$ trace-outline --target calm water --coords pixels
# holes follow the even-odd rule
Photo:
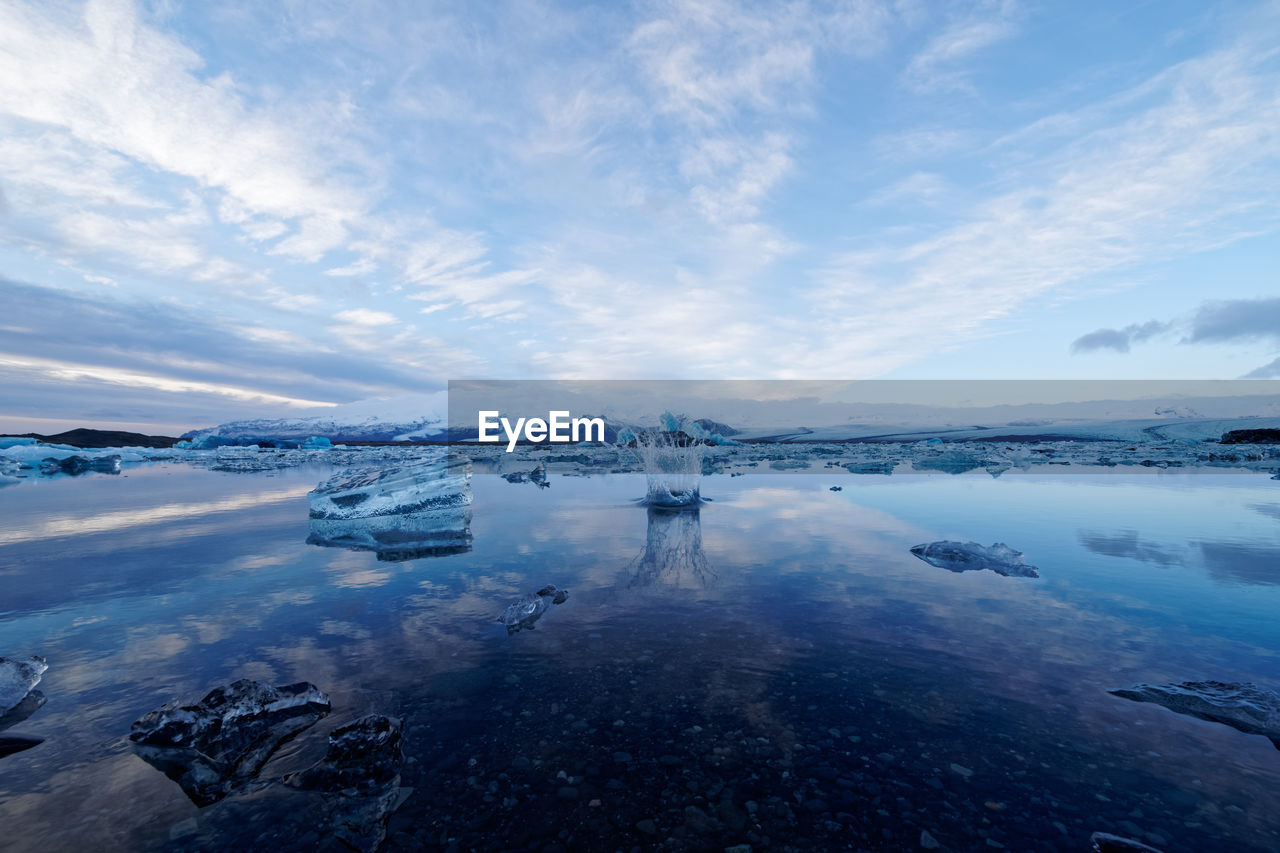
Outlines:
[[[915,849],[924,829],[949,849],[1085,850],[1095,829],[1141,838],[1166,850],[1280,850],[1280,752],[1265,739],[1106,694],[1135,682],[1217,678],[1280,688],[1280,485],[1262,475],[1172,474],[838,477],[769,475],[704,478],[701,512],[665,515],[635,505],[645,486],[641,475],[554,476],[548,489],[476,475],[471,552],[395,563],[370,552],[308,545],[308,490],[332,472],[322,468],[242,475],[159,465],[106,476],[23,484],[0,492],[0,654],[43,654],[47,705],[8,733],[46,737],[40,746],[0,760],[0,848],[19,850],[280,847],[274,831],[312,848],[324,838],[297,834],[265,785],[201,810],[127,746],[130,722],[161,704],[244,676],[279,684],[307,679],[333,696],[334,712],[265,767],[264,779],[310,762],[332,726],[373,710],[405,718],[407,759],[401,783],[415,790],[391,819],[387,849],[719,849],[741,843],[777,849]],[[1042,571],[1038,580],[942,571],[913,557],[909,547],[941,538],[1010,543]],[[572,592],[531,630],[509,636],[494,620],[508,603],[551,582]]]

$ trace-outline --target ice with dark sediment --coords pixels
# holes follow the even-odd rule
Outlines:
[[[460,457],[449,455],[418,463],[345,472],[324,482],[310,493],[310,533],[307,541],[312,544],[374,551],[379,559],[396,561],[469,552],[473,541],[470,529],[472,496],[470,462]]]
[[[933,566],[956,572],[990,570],[1003,576],[1035,578],[1039,577],[1037,568],[1026,563],[1022,552],[1016,550],[1003,543],[998,542],[989,547],[974,542],[940,541],[911,547],[911,553]]]
[[[385,840],[387,820],[409,790],[400,788],[400,769],[403,757],[402,721],[380,714],[370,714],[335,729],[329,736],[327,753],[318,763],[307,769],[284,777],[285,784],[299,789],[330,794],[328,823],[335,836],[352,848],[362,851],[374,851]]]
[[[1131,688],[1113,689],[1110,693],[1133,701],[1157,704],[1177,713],[1229,726],[1242,732],[1265,736],[1280,750],[1280,694],[1247,682],[1189,681],[1162,685],[1138,684]]]
[[[535,593],[529,594],[510,604],[497,620],[505,626],[509,635],[524,630],[533,630],[537,621],[543,616],[551,604],[561,604],[568,599],[568,590],[558,589],[553,585],[547,585]]]
[[[332,706],[328,696],[314,685],[306,682],[276,687],[244,678],[226,686],[218,686],[197,703],[171,702],[133,722],[130,738],[139,756],[177,782],[194,804],[203,807],[220,800],[253,777],[283,742],[309,727],[327,714]]]

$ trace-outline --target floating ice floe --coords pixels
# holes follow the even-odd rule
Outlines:
[[[1111,690],[1111,694],[1134,701],[1158,704],[1174,712],[1229,726],[1242,732],[1265,736],[1280,750],[1280,695],[1250,683],[1207,681],[1190,681],[1162,685],[1138,684],[1133,687]]]
[[[330,804],[329,824],[336,837],[354,849],[361,851],[374,851],[385,838],[387,820],[412,789],[399,788],[403,750],[402,721],[379,714],[370,714],[333,730],[329,736],[327,753],[322,760],[308,769],[286,776],[283,782],[298,789],[335,794]]]
[[[568,590],[558,589],[553,585],[548,585],[536,592],[525,596],[509,605],[498,619],[506,628],[509,635],[524,630],[533,630],[537,621],[541,618],[551,604],[562,604],[569,596]]]
[[[447,456],[422,463],[343,473],[321,484],[310,493],[310,534],[307,541],[312,544],[374,551],[379,559],[396,561],[469,552],[473,540],[470,530],[472,494],[470,462],[455,456]]]
[[[547,488],[551,485],[547,479],[545,465],[528,471],[519,471],[502,474],[500,476],[509,483],[516,484],[528,482],[533,484],[541,488]]]
[[[47,458],[40,463],[39,469],[42,474],[49,475],[64,473],[74,477],[88,473],[119,474],[121,469],[121,456],[117,454],[89,457],[73,455],[60,458]]]
[[[1038,578],[1038,569],[1026,563],[1023,553],[1012,548],[1003,543],[994,543],[990,548],[974,542],[941,541],[915,546],[910,549],[913,554],[931,565],[954,572],[974,571],[987,569],[1004,576]]]
[[[36,688],[48,666],[42,657],[33,656],[23,659],[17,659],[0,657],[0,733],[25,720],[46,703],[42,692]],[[0,758],[34,747],[43,742],[43,738],[0,734]]]
[[[192,802],[202,807],[218,801],[252,778],[283,742],[309,727],[330,712],[330,697],[308,682],[276,687],[243,678],[227,686],[217,687],[195,704],[172,702],[143,716],[133,724],[130,739],[141,757],[180,785]]]

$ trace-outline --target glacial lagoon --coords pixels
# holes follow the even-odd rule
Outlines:
[[[373,818],[383,850],[869,849],[1089,850],[1091,833],[1109,832],[1167,851],[1280,850],[1280,751],[1265,737],[1109,693],[1138,685],[1210,680],[1280,688],[1280,485],[1263,472],[1143,468],[867,475],[844,472],[712,474],[701,479],[702,506],[684,511],[642,506],[644,475],[587,471],[517,476],[471,475],[467,507],[450,509],[456,529],[415,545],[412,522],[383,535],[312,515],[308,492],[345,471],[321,463],[244,473],[159,461],[108,474],[36,479],[0,489],[0,655],[44,657],[43,705],[2,734],[43,741],[0,758],[0,848],[7,850],[346,849],[332,829],[347,801],[294,783],[324,764],[329,734],[373,714],[398,722],[395,786]],[[314,684],[332,706],[213,803],[200,806],[128,739],[134,722],[176,698],[190,702],[242,678],[269,685]],[[910,549],[942,541],[1008,544],[1037,569],[1038,578],[939,568]],[[502,617],[520,601],[537,618],[513,631]]]

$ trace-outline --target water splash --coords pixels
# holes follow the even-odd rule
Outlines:
[[[694,434],[700,432],[695,425],[687,424],[669,413],[663,413],[662,430],[625,430],[619,434],[619,440],[630,447],[642,463],[647,481],[646,497],[643,502],[645,506],[674,508],[696,506],[701,503],[700,484],[706,440]]]

